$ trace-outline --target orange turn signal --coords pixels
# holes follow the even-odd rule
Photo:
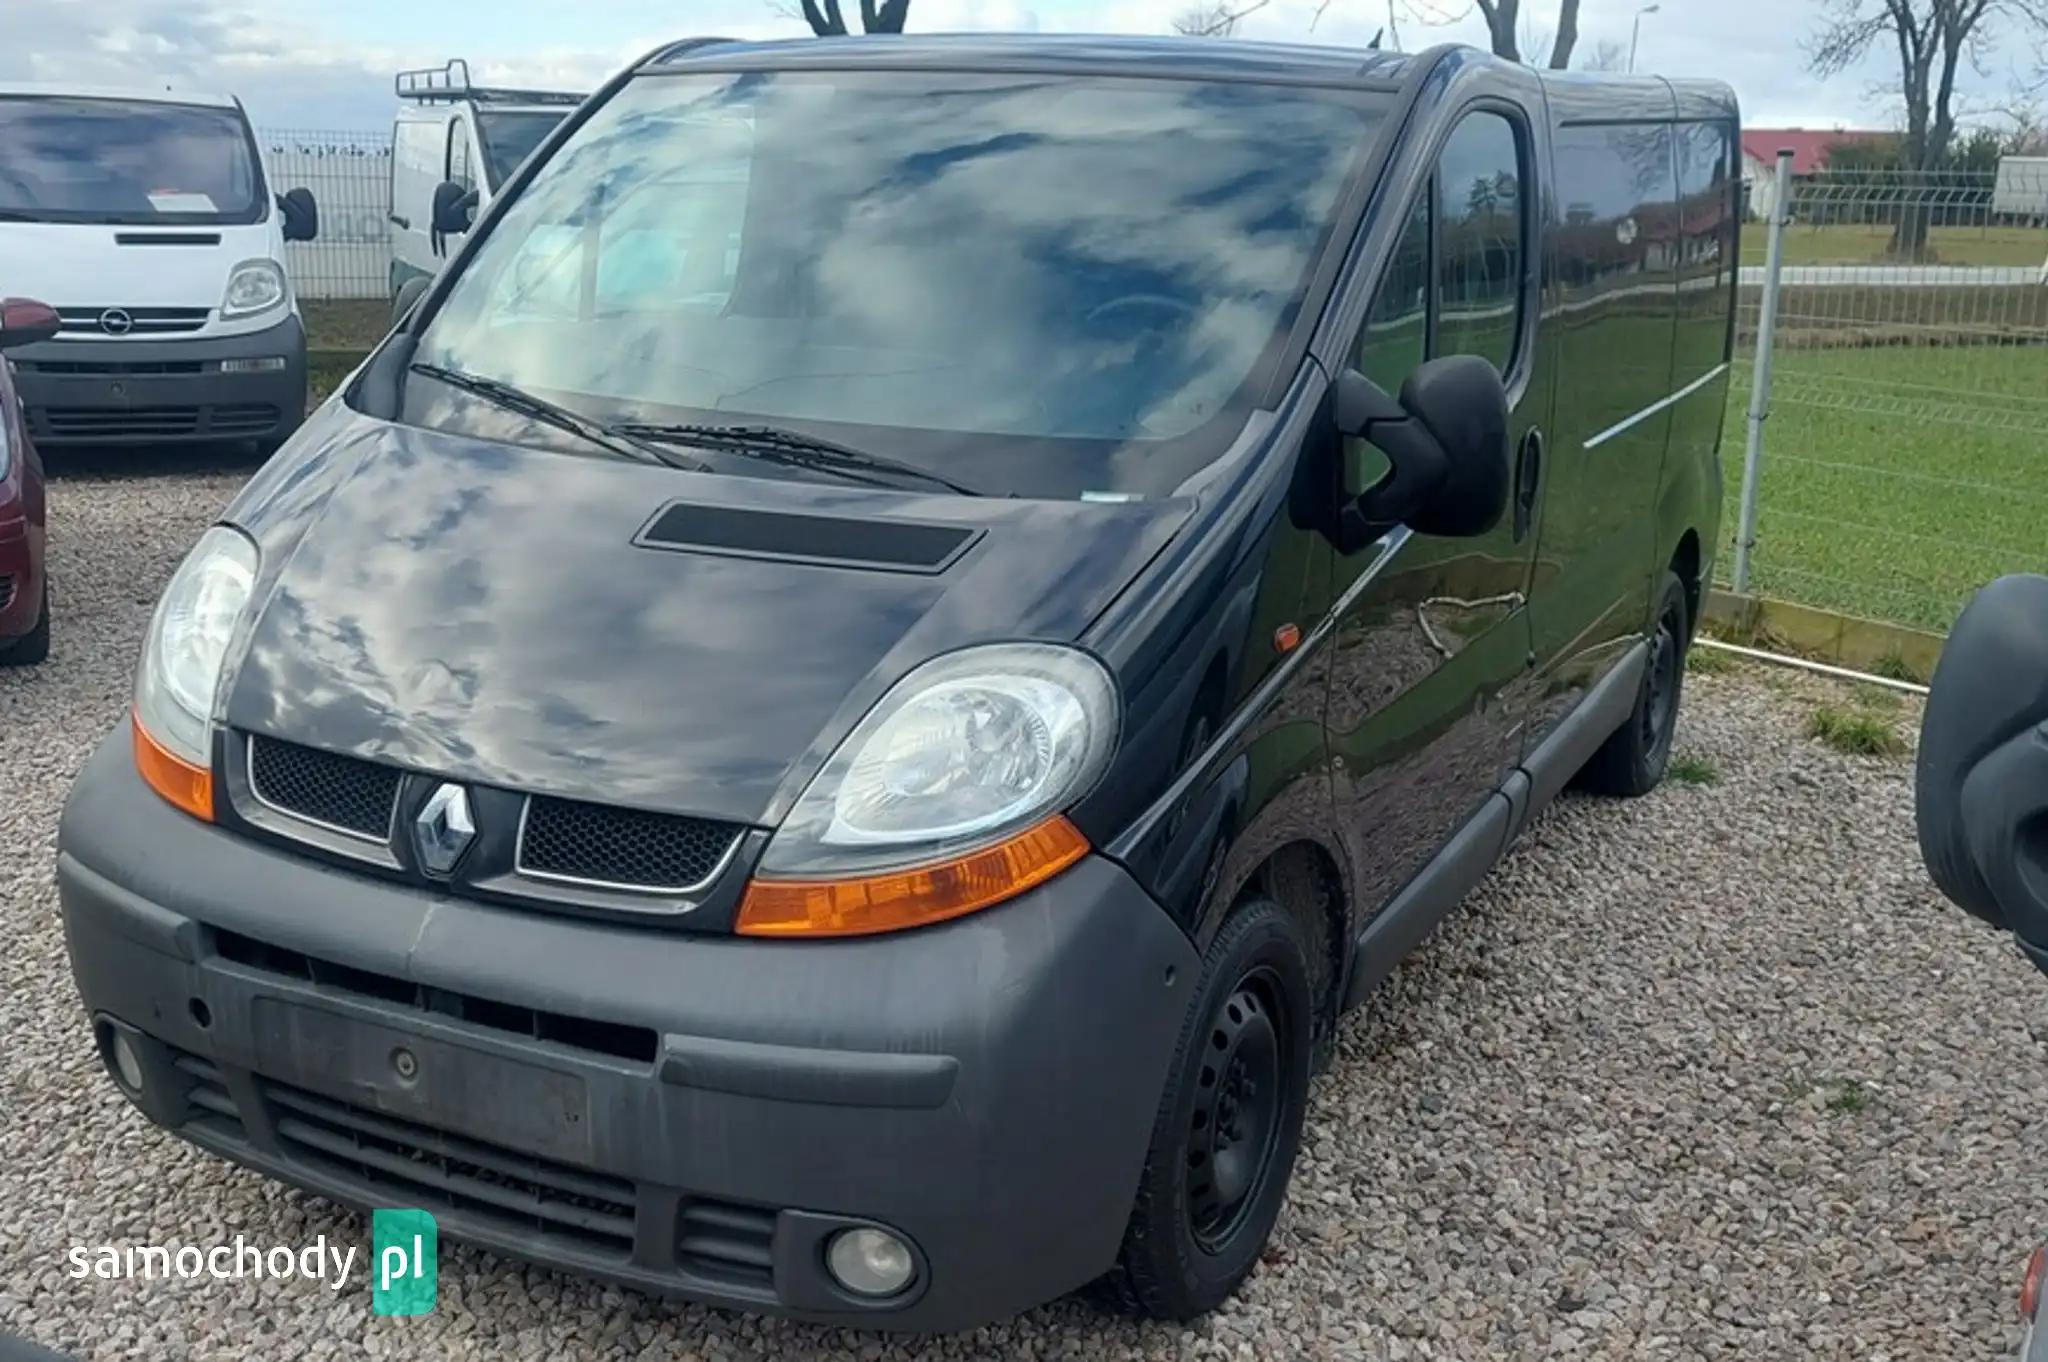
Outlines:
[[[145,782],[164,799],[193,817],[212,822],[214,808],[210,770],[192,765],[169,751],[156,741],[143,725],[139,713],[131,710],[134,750],[137,767]]]
[[[1085,856],[1090,848],[1085,836],[1064,816],[1058,814],[999,844],[953,860],[907,870],[847,880],[752,880],[745,891],[735,930],[742,935],[784,937],[843,937],[894,931],[953,919],[1011,898],[1047,881]]]

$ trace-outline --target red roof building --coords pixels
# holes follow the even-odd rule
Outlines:
[[[1894,135],[1883,131],[1840,129],[1833,130],[1746,128],[1742,131],[1741,143],[1746,165],[1767,170],[1775,165],[1779,149],[1790,149],[1793,153],[1792,173],[1797,176],[1811,175],[1825,169],[1830,149],[1837,144],[1875,140]]]

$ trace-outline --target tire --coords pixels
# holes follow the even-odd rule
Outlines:
[[[12,643],[0,648],[0,666],[32,665],[45,661],[50,650],[51,630],[51,610],[47,581],[42,592],[38,622],[32,631]]]
[[[1299,1147],[1309,1082],[1314,1008],[1307,942],[1298,919],[1267,899],[1241,905],[1225,923],[1204,958],[1159,1110],[1116,1266],[1092,1288],[1098,1302],[1114,1310],[1168,1320],[1188,1320],[1212,1310],[1231,1295],[1256,1266],[1280,1209]]]
[[[1639,797],[1660,785],[1669,763],[1682,694],[1686,653],[1691,635],[1685,588],[1676,574],[1666,570],[1662,577],[1657,624],[1649,642],[1650,653],[1636,703],[1625,723],[1595,753],[1578,775],[1578,785],[1593,792],[1618,797]]]

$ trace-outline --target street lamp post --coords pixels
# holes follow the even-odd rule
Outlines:
[[[1653,3],[1640,7],[1637,11],[1632,26],[1632,33],[1627,71],[1632,74],[1635,70],[1637,50],[1640,32],[1640,24],[1642,15],[1658,13],[1661,5]]]

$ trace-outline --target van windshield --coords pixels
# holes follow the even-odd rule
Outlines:
[[[248,224],[263,219],[262,178],[250,135],[239,109],[116,99],[0,96],[0,220],[78,223],[209,225]]]
[[[1342,192],[1388,109],[1380,92],[1239,83],[895,71],[641,76],[593,114],[498,219],[418,342],[418,362],[508,383],[609,422],[780,426],[912,463],[981,490],[1044,497],[1167,494],[1229,444],[1295,321]],[[405,418],[422,424],[498,428],[429,381],[408,384]]]
[[[477,126],[487,167],[488,183],[494,189],[504,184],[520,164],[561,121],[568,110],[538,112],[480,111],[477,115]]]

